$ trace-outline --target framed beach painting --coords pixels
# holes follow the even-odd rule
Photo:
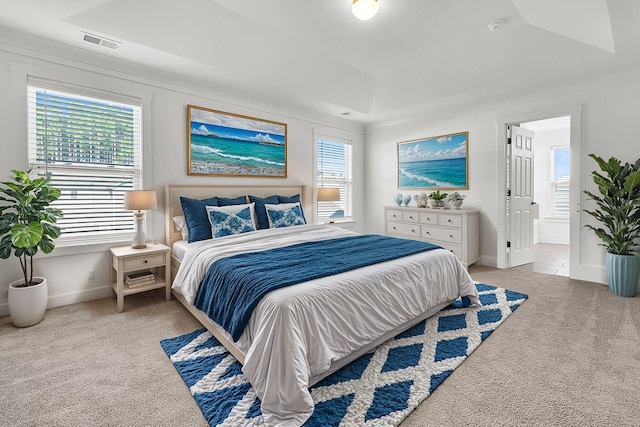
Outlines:
[[[188,105],[188,130],[187,134],[188,148],[188,175],[264,177],[287,178],[287,124]]]
[[[468,131],[452,134],[397,143],[398,157],[398,188],[403,189],[427,189],[464,190],[468,189]]]

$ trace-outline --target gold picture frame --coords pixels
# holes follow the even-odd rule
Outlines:
[[[280,178],[287,178],[287,124],[200,107],[187,105],[187,114],[188,175]]]

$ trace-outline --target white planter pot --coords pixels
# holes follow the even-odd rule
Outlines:
[[[44,318],[47,306],[48,294],[47,282],[45,278],[38,277],[34,277],[33,281],[41,281],[39,284],[27,287],[17,287],[25,282],[21,280],[13,282],[9,285],[8,302],[10,316],[13,323],[16,327],[25,327],[32,326],[41,322]]]

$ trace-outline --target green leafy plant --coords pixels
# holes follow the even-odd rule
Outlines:
[[[63,213],[59,210],[49,205],[60,197],[60,190],[49,186],[49,180],[42,178],[31,179],[29,175],[31,170],[25,172],[13,170],[13,182],[2,182],[0,189],[0,258],[7,259],[13,254],[20,259],[25,286],[33,285],[33,257],[40,250],[44,253],[50,253],[55,247],[54,240],[60,236],[60,227],[54,225]]]
[[[595,210],[584,210],[602,223],[602,227],[593,226],[588,224],[584,226],[594,231],[603,242],[601,246],[606,246],[608,251],[613,254],[625,255],[630,254],[639,247],[634,240],[640,237],[640,159],[633,164],[626,163],[622,165],[620,160],[612,157],[607,161],[594,154],[589,154],[598,164],[602,172],[595,171],[591,174],[594,182],[598,187],[599,195],[588,191],[583,192],[595,201],[599,209]]]
[[[440,190],[438,190],[434,192],[431,192],[428,196],[429,199],[439,201],[444,199],[447,197],[447,193],[441,193]]]

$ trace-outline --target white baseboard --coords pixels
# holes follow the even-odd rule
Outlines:
[[[111,294],[111,287],[107,285],[107,286],[63,294],[48,296],[47,309],[76,303],[109,297]],[[8,303],[0,304],[0,316],[9,316]]]

